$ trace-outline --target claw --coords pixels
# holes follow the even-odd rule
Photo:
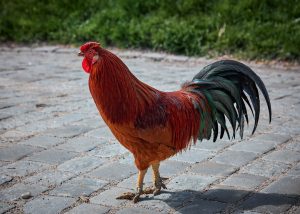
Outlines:
[[[129,200],[133,200],[134,196],[135,198],[136,193],[130,192],[126,192],[128,193],[124,193],[120,196],[116,197],[116,199],[122,199]]]

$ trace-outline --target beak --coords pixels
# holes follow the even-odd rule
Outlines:
[[[77,55],[80,56],[84,56],[84,53],[80,51]]]

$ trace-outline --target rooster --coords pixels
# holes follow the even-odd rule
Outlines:
[[[268,93],[260,77],[247,66],[239,62],[231,60],[218,61],[205,67],[189,82],[184,83],[179,91],[167,92],[160,91],[142,82],[135,77],[124,63],[114,54],[103,48],[96,42],[88,42],[81,46],[78,55],[84,57],[82,63],[83,70],[89,74],[89,89],[100,114],[118,141],[132,153],[135,160],[135,164],[139,171],[138,175],[136,192],[125,193],[117,199],[129,199],[136,203],[143,193],[143,180],[148,168],[151,166],[153,171],[153,187],[148,193],[159,194],[162,188],[166,188],[161,178],[159,171],[160,162],[184,150],[197,141],[212,138],[215,142],[218,137],[222,138],[225,132],[231,138],[225,121],[229,122],[232,128],[232,135],[234,139],[237,129],[242,139],[244,128],[244,121],[248,122],[246,103],[250,108],[254,117],[254,127],[252,133],[254,133],[258,123],[260,111],[259,87],[267,103],[269,114],[269,122],[271,122],[271,106]]]

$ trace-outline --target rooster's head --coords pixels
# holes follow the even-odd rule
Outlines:
[[[78,56],[83,56],[84,58],[82,62],[82,68],[83,68],[85,72],[90,73],[92,68],[92,65],[98,61],[99,57],[99,52],[100,44],[96,42],[88,42],[86,43],[80,47],[80,51],[78,54]]]

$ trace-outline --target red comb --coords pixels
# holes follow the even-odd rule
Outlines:
[[[80,47],[80,49],[83,53],[84,52],[90,49],[90,48],[99,47],[100,47],[100,43],[96,42],[88,42],[86,43]]]

